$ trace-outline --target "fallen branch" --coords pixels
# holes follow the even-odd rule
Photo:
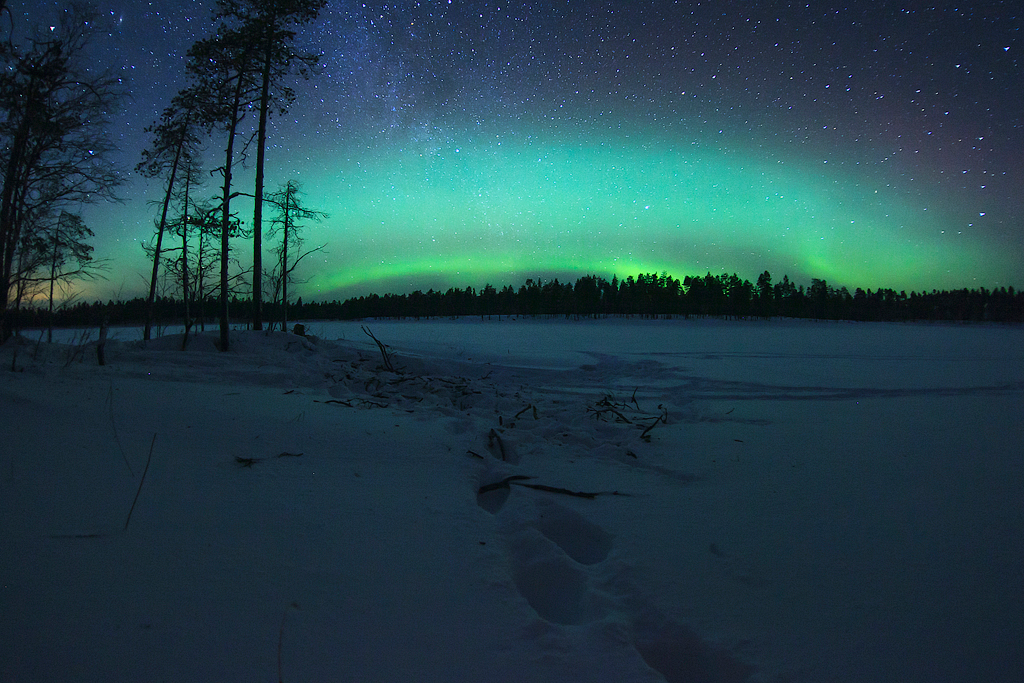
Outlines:
[[[503,488],[506,489],[510,488],[510,483],[518,481],[532,479],[532,477],[521,475],[512,475],[500,481],[481,486],[478,490],[478,495]]]
[[[381,408],[387,408],[388,404],[378,402],[367,399],[350,399],[346,400],[332,399],[322,401],[318,400],[314,400],[316,403],[341,405],[347,407],[353,408],[358,407],[351,402],[357,400],[359,404],[365,407],[369,406]]]
[[[514,419],[518,419],[521,416],[528,411],[532,410],[534,419],[537,420],[538,418],[538,413],[536,407],[531,404],[524,408],[515,415]]]
[[[125,522],[124,531],[126,531],[141,491],[151,460],[156,441],[157,434],[155,433],[151,443],[151,446],[147,460],[136,495],[134,499]]]
[[[593,499],[600,495],[613,495],[622,496],[629,495],[617,491],[593,492],[572,491],[568,489],[540,484],[523,483],[535,477],[520,475],[512,475],[499,481],[481,486],[478,490],[478,495],[501,489],[509,489],[512,484],[546,492],[555,493],[588,499]]]
[[[644,429],[640,437],[642,439],[649,442],[650,440],[650,433],[656,425],[663,421],[666,425],[668,416],[667,409],[660,403],[658,407],[662,410],[662,414],[653,420],[653,422]]]
[[[539,484],[531,484],[516,482],[511,482],[521,486],[538,490],[562,494],[589,499],[594,499],[600,494],[595,492],[593,493],[572,491],[567,489]]]
[[[605,414],[610,412],[616,416],[617,421],[629,424],[633,424],[633,422],[627,418],[620,412],[614,408],[610,407],[610,405],[605,405],[607,406],[600,409],[596,408],[588,407],[586,412],[593,413],[596,419],[601,418]]]

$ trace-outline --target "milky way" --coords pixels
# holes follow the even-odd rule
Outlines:
[[[820,277],[837,286],[907,289],[1013,286],[1024,284],[1024,75],[1020,61],[1022,13],[1014,2],[937,6],[924,10],[866,1],[826,7],[819,3],[679,2],[335,2],[302,37],[306,47],[324,52],[319,75],[295,83],[299,101],[274,123],[268,160],[269,186],[300,180],[307,205],[330,214],[322,223],[306,226],[308,243],[327,247],[306,263],[298,292],[310,299],[433,288],[518,284],[526,279],[668,271],[674,275],[730,272],[752,280],[763,270],[801,282]],[[184,55],[191,43],[212,30],[211,1],[162,3],[100,2],[107,30],[96,59],[122,74],[132,96],[113,129],[128,169],[135,165],[149,125],[183,82]],[[114,265],[108,280],[92,287],[103,299],[140,290],[146,269],[141,243],[152,236],[158,186],[130,174],[124,204],[90,208],[84,214],[97,235],[96,252]],[[59,2],[12,3],[16,24],[53,18]],[[211,167],[223,142],[214,136],[205,157]]]

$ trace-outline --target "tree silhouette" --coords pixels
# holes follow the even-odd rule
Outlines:
[[[247,68],[251,70],[259,91],[255,103],[259,117],[257,129],[253,232],[253,329],[262,330],[262,221],[264,190],[264,170],[268,119],[272,105],[278,113],[284,113],[295,100],[294,91],[283,82],[293,72],[306,78],[319,59],[320,54],[302,54],[294,51],[295,27],[314,21],[327,0],[219,0],[215,18],[228,21],[238,27],[238,34],[252,42],[247,47],[251,60]]]
[[[152,316],[161,259],[162,245],[169,209],[177,184],[183,180],[187,186],[196,179],[196,162],[200,141],[198,130],[200,124],[198,113],[199,99],[195,89],[189,88],[180,92],[163,113],[159,122],[146,129],[153,135],[151,145],[143,151],[137,170],[146,177],[167,176],[166,184],[153,254],[153,264],[147,301],[147,313],[143,335],[144,340],[151,339]],[[188,300],[186,279],[184,299]]]
[[[11,289],[20,274],[13,269],[19,249],[33,243],[31,232],[45,225],[45,216],[60,216],[60,209],[112,198],[123,178],[111,161],[113,149],[105,130],[121,96],[118,78],[92,70],[87,61],[88,48],[97,32],[96,12],[79,5],[70,6],[55,29],[30,41],[23,52],[9,43],[1,53],[6,67],[0,71],[0,138],[3,142],[2,186],[0,195],[0,342],[12,334],[11,320],[7,313]]]
[[[301,235],[302,221],[307,220],[319,221],[327,217],[325,213],[309,209],[302,205],[300,185],[295,181],[288,181],[285,186],[267,198],[279,211],[273,219],[271,236],[280,231],[282,238],[278,251],[279,259],[275,269],[278,275],[276,281],[280,287],[282,295],[282,329],[287,329],[288,286],[298,265],[308,256],[323,249],[323,245],[307,251],[302,252],[303,239]],[[254,308],[257,303],[254,296]]]
[[[97,276],[97,269],[102,269],[104,265],[94,262],[92,257],[93,247],[85,242],[95,234],[86,226],[80,215],[62,211],[49,230],[44,243],[48,258],[49,271],[48,276],[49,289],[48,293],[47,338],[52,342],[53,317],[56,285],[78,278],[93,278]]]
[[[220,290],[220,351],[229,351],[230,245],[233,223],[231,211],[233,168],[237,162],[235,148],[240,125],[255,98],[254,83],[257,45],[253,27],[231,28],[222,22],[215,36],[197,41],[188,52],[188,69],[195,82],[195,90],[204,122],[221,128],[226,136],[223,165],[219,169],[222,176],[221,203]]]

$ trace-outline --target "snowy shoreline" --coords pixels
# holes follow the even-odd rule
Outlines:
[[[307,324],[314,337],[235,331],[232,353],[219,354],[210,333],[179,352],[180,335],[142,342],[112,340],[105,367],[65,346],[23,343],[11,373],[13,342],[0,349],[4,453],[0,460],[0,612],[8,616],[0,627],[0,678],[7,680],[277,680],[286,680],[645,681],[1016,681],[1024,674],[1019,642],[1024,635],[1024,515],[1019,504],[1024,485],[1024,328],[1001,326],[683,321],[488,324],[468,320]],[[361,323],[392,348],[398,374],[381,370],[382,358]],[[153,436],[152,467],[138,488]],[[139,500],[125,531],[125,518],[136,491]]]

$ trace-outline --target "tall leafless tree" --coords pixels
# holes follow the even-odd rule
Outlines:
[[[282,238],[278,250],[279,259],[275,272],[275,280],[280,284],[282,300],[282,329],[287,329],[288,286],[298,265],[311,254],[323,250],[324,245],[302,252],[303,240],[300,233],[302,221],[309,220],[319,221],[327,217],[325,213],[309,209],[301,204],[301,190],[297,181],[288,181],[285,186],[267,198],[277,209],[277,214],[272,220],[272,236],[279,231]]]
[[[14,266],[19,248],[29,242],[27,232],[43,224],[42,217],[59,213],[61,208],[112,198],[123,177],[111,161],[113,149],[105,128],[122,95],[117,77],[90,70],[86,56],[89,43],[98,36],[96,13],[82,6],[72,5],[64,14],[57,28],[29,40],[23,48],[10,43],[3,53],[6,66],[0,73],[0,256],[0,341],[12,335],[11,317],[6,314],[12,289],[19,275]]]

